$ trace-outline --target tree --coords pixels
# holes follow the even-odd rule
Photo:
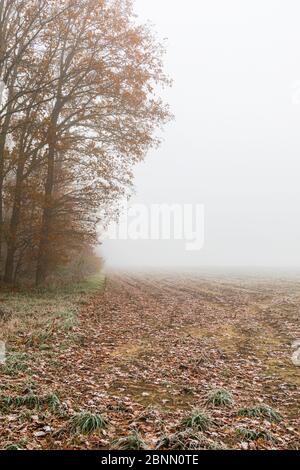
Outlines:
[[[70,262],[70,258],[87,246],[93,246],[97,240],[97,226],[100,212],[112,213],[115,202],[132,184],[132,167],[145,156],[149,148],[160,143],[154,131],[170,118],[169,110],[156,94],[157,89],[170,83],[163,71],[162,56],[164,51],[147,26],[137,24],[131,1],[125,0],[44,1],[32,0],[23,25],[30,37],[15,65],[18,79],[9,82],[10,110],[6,106],[2,114],[1,129],[6,141],[9,133],[14,143],[9,152],[4,145],[3,156],[3,177],[2,198],[5,202],[6,230],[6,248],[5,281],[11,282],[24,263],[36,271],[36,283],[41,285],[59,265]],[[7,63],[14,63],[9,54],[0,53]],[[15,0],[14,4],[25,9],[24,3]],[[5,117],[9,114],[8,124],[5,128]],[[12,19],[18,14],[11,10]],[[25,36],[23,28],[20,37]]]
[[[12,133],[15,129],[13,119],[26,111],[37,106],[36,98],[40,99],[41,92],[45,90],[48,78],[37,71],[35,60],[42,54],[40,37],[48,26],[56,20],[66,6],[60,11],[53,9],[52,2],[45,0],[0,0],[0,81],[6,90],[6,101],[2,100],[0,107],[0,259],[2,254],[3,236],[3,201],[4,181],[8,171],[6,165],[11,169],[11,164],[7,147],[11,143]],[[31,99],[33,94],[36,99]]]

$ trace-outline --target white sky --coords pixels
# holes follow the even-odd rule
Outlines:
[[[200,252],[185,252],[184,242],[164,241],[105,241],[101,251],[109,266],[163,266],[180,265],[205,266],[209,265],[300,266],[300,26],[300,4],[298,0],[185,0],[136,0],[136,10],[143,20],[148,19],[153,23],[159,36],[168,38],[167,44],[166,69],[174,80],[173,88],[165,94],[177,119],[165,129],[163,146],[146,157],[146,161],[136,169],[136,195],[132,200],[145,203],[203,203],[205,207],[205,246]]]

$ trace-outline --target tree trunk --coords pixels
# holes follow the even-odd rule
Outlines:
[[[3,194],[4,174],[4,155],[5,151],[6,139],[7,134],[9,125],[9,117],[6,117],[6,118],[0,133],[0,264],[2,261],[2,256],[3,234]]]
[[[23,154],[19,160],[17,171],[14,202],[13,207],[12,214],[10,222],[10,226],[6,260],[5,266],[4,281],[7,283],[13,283],[14,264],[14,260],[16,248],[17,232],[20,220],[21,204],[22,196],[23,176],[25,161]]]
[[[54,182],[55,155],[56,151],[56,130],[58,118],[58,113],[55,112],[53,117],[49,134],[49,146],[47,162],[47,176],[45,185],[44,206],[42,220],[41,232],[37,264],[36,275],[36,285],[38,286],[44,283],[48,274],[50,254],[51,250],[50,247],[51,239],[53,204],[52,198],[53,194]]]
[[[4,171],[4,150],[5,140],[1,134],[0,136],[0,267],[2,264],[2,254],[3,232],[3,191]],[[1,276],[2,278],[2,274],[1,272]]]
[[[16,71],[15,71],[12,78],[12,81],[8,90],[8,100],[9,104],[7,107],[6,114],[3,120],[3,124],[0,130],[0,266],[2,266],[2,247],[4,239],[4,235],[3,230],[4,226],[3,207],[3,189],[5,174],[5,149],[7,141],[7,136],[9,129],[11,119],[12,115],[14,92],[14,85],[16,78]],[[1,273],[1,279],[2,277],[2,271]]]

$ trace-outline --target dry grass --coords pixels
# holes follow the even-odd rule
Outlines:
[[[0,340],[7,342],[14,342],[17,336],[25,334],[29,336],[28,341],[33,346],[39,346],[47,343],[47,339],[49,339],[55,330],[60,329],[66,331],[70,331],[75,324],[76,320],[76,314],[80,308],[81,302],[86,296],[95,292],[102,288],[105,280],[103,274],[91,277],[85,281],[58,289],[33,290],[29,291],[15,291],[11,292],[7,291],[1,293],[0,304],[12,312],[11,318],[7,321],[0,320]]]

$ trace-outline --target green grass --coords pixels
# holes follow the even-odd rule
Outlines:
[[[51,411],[56,412],[60,410],[61,404],[60,400],[57,395],[53,393],[54,394],[50,394],[47,398],[47,404]]]
[[[64,286],[61,288],[57,288],[57,285],[54,289],[54,294],[60,293],[66,295],[88,295],[104,289],[106,280],[105,276],[102,274],[97,274],[88,277],[88,278],[80,282],[74,283]],[[45,291],[50,292],[53,290],[49,288]]]
[[[10,451],[15,451],[22,450],[22,447],[18,444],[8,444],[5,448],[5,450]]]
[[[28,440],[25,438],[22,439],[17,441],[9,441],[4,445],[2,449],[4,450],[13,451],[23,450],[27,447],[28,443]]]
[[[124,450],[122,451],[131,450],[146,450],[147,446],[140,434],[136,431],[133,432],[133,433],[125,437],[117,439],[112,442],[112,449],[117,450]]]
[[[158,442],[156,446],[157,450],[165,449],[172,450],[191,450],[193,447],[193,450],[197,450],[198,446],[193,443],[199,443],[199,437],[196,432],[192,430],[187,430],[189,431],[178,432],[171,435],[166,435],[161,438]]]
[[[246,441],[255,441],[259,439],[262,439],[268,442],[274,442],[274,437],[269,432],[265,431],[261,431],[253,429],[243,428],[237,428],[236,433],[239,438],[241,438]]]
[[[215,407],[230,407],[233,405],[234,401],[231,393],[223,389],[216,389],[211,392],[208,397],[206,403],[207,405],[211,405]]]
[[[21,372],[25,372],[28,368],[28,355],[25,353],[12,352],[7,355],[7,359],[5,364],[2,370],[3,370],[4,374],[12,376],[14,376]]]
[[[88,297],[103,290],[105,285],[105,276],[101,274],[90,277],[84,281],[60,287],[52,287],[40,289],[5,291],[1,291],[1,297],[6,307],[14,313],[12,319],[0,326],[0,339],[10,342],[14,342],[16,336],[27,334],[27,347],[38,348],[46,351],[54,335],[57,331],[62,331],[70,334],[76,325],[76,317],[82,306],[81,301],[88,302]]]
[[[56,411],[60,405],[60,402],[56,394],[50,394],[45,396],[39,395],[32,393],[22,396],[2,396],[0,399],[0,408],[6,410],[4,409],[15,408],[26,407],[30,409],[41,408],[39,407],[45,406],[49,407],[52,411]]]
[[[73,416],[71,420],[71,431],[75,433],[80,434],[88,435],[94,432],[99,431],[107,427],[108,423],[106,419],[102,415],[96,414],[89,412],[82,412]]]
[[[38,331],[31,334],[27,341],[27,346],[32,347],[39,347],[40,349],[44,349],[44,348],[51,339],[53,336],[53,332],[49,330],[47,331]]]
[[[203,411],[198,409],[194,409],[192,413],[183,420],[183,425],[190,428],[194,428],[199,430],[201,431],[207,431],[212,424],[212,421],[209,415],[208,415]]]
[[[12,408],[27,407],[31,409],[35,408],[39,408],[42,404],[43,400],[43,398],[37,395],[33,394],[27,394],[29,395],[21,396],[15,396],[11,397],[11,396],[2,397],[1,401],[2,405],[2,408]]]
[[[241,409],[237,412],[238,416],[244,417],[255,418],[259,418],[261,417],[266,419],[270,421],[271,422],[279,422],[283,419],[281,415],[276,411],[272,408],[266,405],[258,405],[258,406],[247,408],[243,408]]]
[[[190,428],[183,431],[177,432],[173,434],[169,435],[165,435],[161,437],[157,443],[156,448],[158,450],[166,449],[164,450],[205,450],[203,449],[212,450],[217,450],[226,449],[225,445],[221,442],[215,441],[207,437],[201,432],[192,428]]]

